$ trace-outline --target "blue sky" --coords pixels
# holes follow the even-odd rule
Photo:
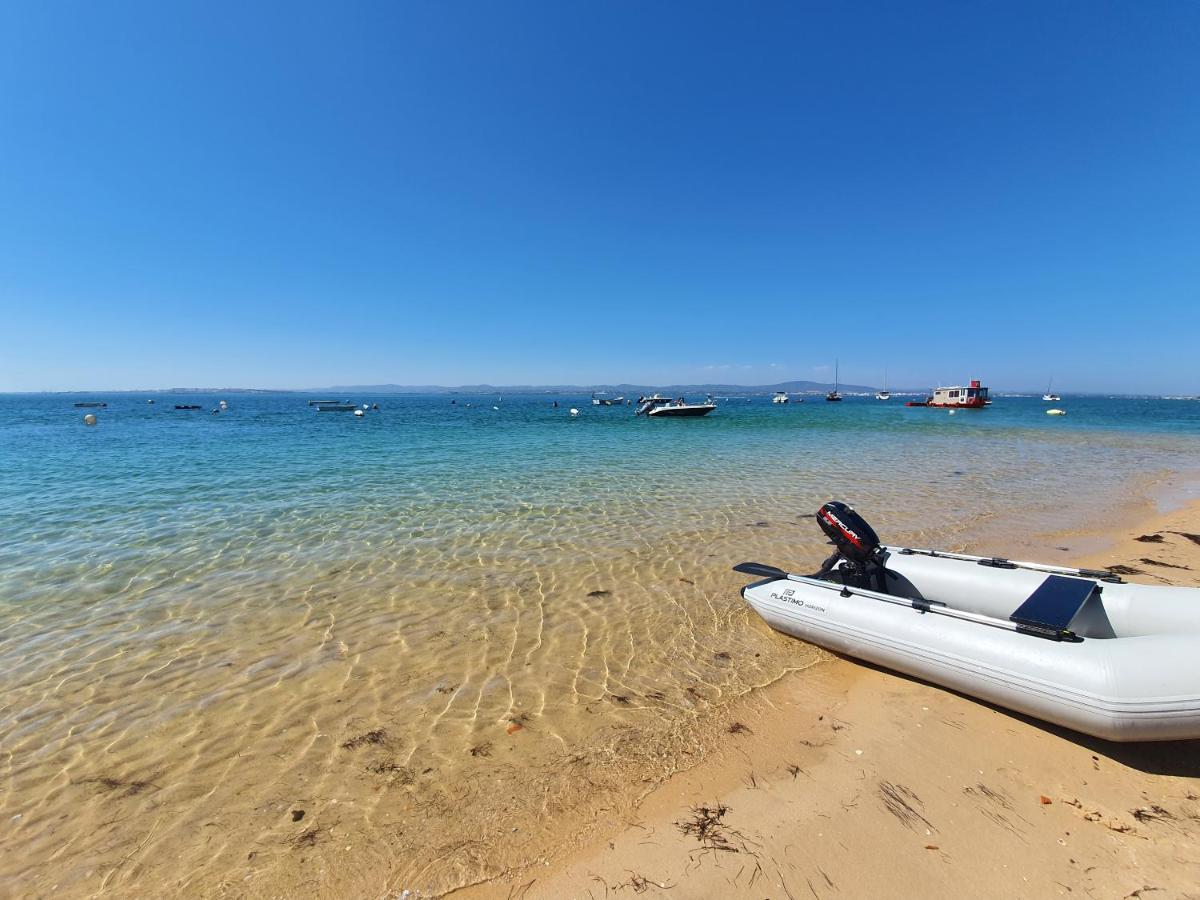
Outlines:
[[[0,11],[0,390],[206,386],[308,387],[336,383],[546,383],[822,380],[838,357],[843,381],[919,386],[979,376],[996,388],[1078,390],[1200,392],[1200,4],[1192,2],[698,3],[72,3],[10,1]]]

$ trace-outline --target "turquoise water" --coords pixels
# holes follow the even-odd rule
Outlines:
[[[695,758],[721,705],[816,658],[815,652],[772,634],[745,613],[729,565],[750,558],[802,568],[820,559],[825,548],[809,515],[829,496],[852,500],[886,540],[957,547],[1093,524],[1123,500],[1122,486],[1197,468],[1200,402],[1064,396],[1060,403],[999,396],[990,409],[955,413],[863,398],[772,405],[766,397],[728,399],[705,419],[647,420],[630,407],[594,408],[584,396],[356,397],[381,406],[360,418],[308,408],[309,395],[177,395],[10,395],[0,397],[0,840],[0,875],[40,892],[214,890],[223,880],[312,878],[328,892],[367,890],[362,872],[392,872],[386,884],[443,890],[517,863],[567,826],[555,825],[523,849],[508,842],[465,856],[454,850],[487,821],[499,832],[537,820],[579,822]],[[312,824],[353,830],[355,851],[301,863],[294,839]],[[224,823],[221,841],[196,844],[195,817]],[[309,816],[294,826],[286,813],[303,801]],[[247,862],[245,843],[272,849]],[[107,409],[73,409],[87,399],[107,401]],[[384,736],[360,745],[352,738],[376,730]],[[401,827],[417,815],[427,828]]]

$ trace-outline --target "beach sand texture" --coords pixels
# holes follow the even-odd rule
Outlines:
[[[727,710],[727,739],[719,752],[652,792],[630,817],[605,838],[457,897],[669,897],[819,898],[889,896],[924,897],[1200,897],[1200,741],[1119,746],[1050,726],[912,679],[841,658],[757,693]],[[1132,581],[1200,586],[1200,502],[1125,527],[1105,551],[1074,560],[1083,566],[1125,566]],[[1062,536],[1066,541],[1096,541],[1105,535],[1102,529]]]

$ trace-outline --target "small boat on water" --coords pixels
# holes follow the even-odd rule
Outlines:
[[[613,398],[607,397],[602,394],[599,396],[594,392],[591,397],[592,404],[596,406],[612,406],[625,404],[625,397],[621,396]]]
[[[834,389],[826,395],[826,401],[831,402],[838,402],[842,401],[843,397],[838,391],[839,383],[838,361],[835,359],[835,378]]]
[[[653,417],[693,417],[704,416],[716,409],[716,403],[710,398],[701,404],[689,404],[684,397],[672,399],[656,394],[648,398],[643,397],[638,400],[638,407],[635,414]]]
[[[788,404],[790,399],[786,391],[777,391],[772,398],[772,403],[777,404]]]
[[[1052,393],[1051,389],[1052,385],[1052,377],[1048,382],[1046,393],[1042,396],[1042,400],[1048,402],[1056,402],[1061,401],[1061,397]]]
[[[198,404],[176,404],[173,409],[180,410],[200,410],[202,407]]]
[[[884,401],[890,400],[891,396],[887,386],[888,383],[887,372],[885,368],[884,379],[884,387],[875,394],[875,400]]]
[[[926,407],[979,409],[991,404],[989,397],[989,388],[981,387],[979,379],[970,380],[969,386],[938,387],[934,389],[931,395],[922,400],[908,401],[905,405],[909,407]]]
[[[91,401],[93,402],[77,402],[73,404],[74,408],[107,408],[107,402]]]
[[[773,628],[840,653],[856,657],[1031,716],[1110,741],[1200,739],[1200,588],[1128,584],[1110,571],[1080,569],[881,544],[873,529],[848,505],[834,501],[820,508],[816,521],[837,549],[814,575],[800,575],[757,563],[740,563],[734,570],[763,578],[743,588],[742,596]]]
[[[323,401],[315,405],[318,412],[341,411],[353,411],[358,408],[356,404],[346,401]]]
[[[327,399],[323,400],[317,399],[317,400],[308,400],[308,406],[312,407],[327,404],[333,404],[345,402],[346,401],[333,400]]]

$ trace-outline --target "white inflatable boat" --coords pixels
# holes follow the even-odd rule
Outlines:
[[[1200,588],[1131,585],[1108,573],[918,549],[881,546],[871,527],[848,506],[836,502],[823,505],[816,518],[838,550],[814,576],[796,575],[756,563],[742,563],[735,570],[764,577],[742,589],[743,598],[775,629],[835,651],[869,661],[1089,735],[1115,741],[1146,741],[1200,738]]]

